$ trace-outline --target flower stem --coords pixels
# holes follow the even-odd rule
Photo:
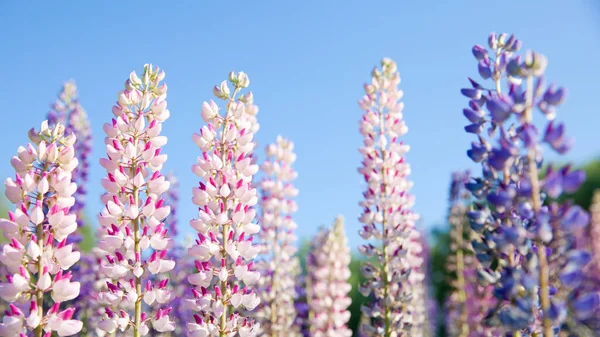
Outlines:
[[[380,195],[380,206],[382,214],[382,248],[383,262],[380,270],[383,289],[384,317],[384,333],[383,337],[391,337],[392,333],[391,324],[391,310],[390,305],[387,300],[389,296],[388,267],[388,236],[387,229],[388,221],[386,213],[386,207],[382,204],[387,200],[386,195],[387,191],[386,174],[384,165],[387,152],[381,141],[381,158],[382,162],[381,173],[382,179]],[[380,138],[385,138],[385,129],[383,109],[385,102],[382,102],[380,97],[379,107],[378,111],[379,119]]]
[[[549,299],[549,271],[546,253],[546,245],[539,239],[536,240],[537,252],[539,263],[539,271],[540,301],[543,314],[543,333],[544,337],[553,337],[554,335],[551,321],[549,317],[550,300]],[[535,158],[536,153],[535,149],[530,149],[528,153],[528,163],[531,186],[532,206],[537,215],[541,207],[540,192],[540,187],[537,168]],[[526,105],[524,113],[524,121],[531,124],[532,118],[533,94],[533,78],[530,74],[527,78]]]
[[[226,330],[227,326],[227,317],[229,309],[226,299],[227,290],[228,286],[227,280],[221,282],[220,286],[221,288],[221,295],[222,293],[221,299],[223,306],[223,311],[220,318],[220,322],[219,337],[226,337],[228,334]],[[225,248],[227,238],[227,234],[229,230],[229,225],[225,224],[222,231],[223,241],[223,248],[221,252],[221,256],[226,256],[227,252],[226,253]],[[227,268],[227,266],[224,267]]]
[[[36,226],[36,233],[37,243],[39,248],[40,254],[37,261],[38,279],[42,276],[43,268],[42,257],[44,253],[44,233],[43,222]],[[34,337],[43,337],[43,326],[42,322],[44,315],[44,310],[43,306],[44,294],[43,290],[37,289],[36,292],[36,303],[39,317],[40,321],[39,325],[35,328],[34,333]],[[49,167],[49,162],[46,160],[42,166],[41,172],[47,172]],[[37,200],[42,201],[44,197],[43,193],[37,195]],[[44,179],[43,177],[40,179]]]
[[[35,328],[34,333],[35,337],[43,337],[43,329],[42,320],[44,316],[43,311],[43,301],[44,295],[43,290],[37,289],[36,292],[36,302],[37,306],[38,314],[40,321],[39,325]],[[38,272],[38,278],[42,276],[43,269],[42,258],[43,253],[44,249],[43,230],[43,222],[42,224],[37,225],[36,229],[37,243],[41,252],[37,262]]]
[[[462,221],[458,221],[456,226],[457,236],[457,243],[458,249],[456,255],[457,260],[456,265],[457,282],[458,294],[459,305],[461,306],[460,323],[460,337],[467,337],[469,334],[469,327],[467,323],[467,318],[466,295],[465,290],[464,267],[463,237]]]
[[[142,300],[143,299],[142,292],[142,286],[141,277],[134,276],[135,280],[135,284],[136,292],[138,296],[135,303],[134,324],[134,329],[133,333],[134,337],[141,337],[140,330],[141,326]],[[139,234],[140,229],[139,218],[136,218],[133,222],[134,230],[134,247],[136,258],[139,256],[141,260],[140,232]],[[130,207],[138,207],[138,203],[139,197],[138,188],[134,186],[133,191],[135,205],[131,205]]]

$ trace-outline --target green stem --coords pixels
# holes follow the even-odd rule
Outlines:
[[[469,332],[469,327],[467,322],[468,316],[467,318],[466,295],[465,290],[464,267],[463,237],[462,221],[458,221],[456,226],[457,236],[457,244],[458,248],[457,253],[457,261],[456,265],[458,296],[459,305],[461,306],[460,323],[460,337],[464,337],[468,336]]]
[[[220,322],[219,337],[226,337],[228,334],[226,329],[228,312],[229,312],[229,306],[226,301],[227,289],[227,281],[221,281],[220,285],[221,289],[221,293],[222,295],[220,299],[223,305],[223,312],[220,318]],[[221,256],[226,256],[225,245],[225,241],[227,240],[229,228],[229,225],[225,224],[222,231],[223,239],[223,248],[221,252]]]
[[[383,290],[384,318],[384,337],[391,337],[392,333],[391,326],[391,310],[390,305],[387,300],[389,296],[388,265],[389,265],[388,256],[388,236],[387,229],[388,221],[385,207],[380,207],[382,214],[382,248],[383,262],[380,271]],[[386,149],[382,145],[381,150],[382,165],[381,170],[382,179],[380,195],[380,202],[387,200],[387,189],[385,161],[387,153]],[[385,138],[385,131],[383,107],[386,102],[379,102],[378,106],[380,138]]]
[[[40,321],[39,325],[35,328],[34,333],[35,337],[43,337],[43,326],[41,322],[44,316],[43,311],[43,306],[44,292],[38,288],[36,291],[36,302],[38,309],[38,314]],[[43,223],[36,226],[37,243],[40,249],[40,255],[37,262],[38,272],[38,279],[42,276],[43,268],[42,260],[42,256],[44,248],[43,231]]]
[[[40,321],[39,325],[35,328],[34,333],[34,337],[42,337],[44,332],[43,327],[42,320],[44,316],[44,308],[43,306],[44,294],[43,290],[37,289],[35,294],[36,298],[36,304],[38,308],[38,314]],[[36,234],[37,242],[40,251],[40,255],[37,260],[38,280],[42,276],[43,268],[42,257],[44,253],[44,235],[43,222],[36,226]],[[49,168],[49,162],[46,160],[42,166],[41,173],[47,172]],[[38,194],[35,201],[43,201],[45,195]],[[51,142],[55,142],[55,139],[52,139]]]
[[[539,262],[539,275],[540,297],[540,301],[543,314],[543,331],[544,337],[553,337],[554,335],[551,321],[549,317],[550,302],[549,289],[549,270],[546,252],[546,247],[540,239],[536,240],[537,250],[537,254]],[[541,207],[540,192],[540,186],[535,158],[536,153],[534,148],[528,151],[528,164],[531,187],[532,207],[537,215]],[[524,113],[524,120],[527,124],[532,122],[533,90],[533,78],[530,74],[527,78],[526,105]]]
[[[141,337],[140,330],[142,323],[141,315],[142,313],[142,282],[141,277],[134,276],[135,278],[135,284],[136,292],[138,296],[135,303],[134,324],[134,337]],[[134,230],[134,246],[135,254],[141,257],[140,234],[140,228],[139,218],[136,218],[133,222]],[[135,205],[131,205],[131,207],[137,207],[139,198],[138,188],[134,186],[133,190],[134,198]]]
[[[227,317],[230,310],[230,306],[227,302],[228,281],[220,281],[221,295],[222,293],[221,300],[223,307],[223,312],[219,321],[219,337],[225,337],[228,335],[227,328]],[[227,103],[227,110],[226,115],[223,121],[222,129],[221,152],[221,158],[224,164],[227,162],[226,134],[230,108],[228,107],[235,101],[235,97],[241,88],[236,87],[233,93]],[[228,237],[229,227],[229,223],[222,226],[222,241],[221,256],[225,258],[228,255],[225,249]],[[227,198],[223,198],[223,202],[226,206],[228,204]],[[229,270],[227,260],[225,268]]]

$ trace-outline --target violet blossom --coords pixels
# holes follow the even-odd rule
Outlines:
[[[516,55],[522,43],[512,35],[492,33],[488,40],[489,50],[478,45],[473,48],[473,54],[479,63],[478,70],[483,79],[491,79],[492,87],[488,88],[471,79],[471,88],[462,89],[462,94],[470,98],[469,105],[463,112],[470,123],[464,130],[477,136],[467,154],[474,162],[481,163],[482,177],[475,178],[466,185],[476,199],[469,214],[471,228],[478,233],[472,244],[481,267],[478,271],[478,277],[482,286],[493,285],[498,304],[490,310],[484,322],[487,326],[496,326],[504,332],[517,336],[541,335],[551,337],[559,330],[568,331],[568,321],[573,317],[580,317],[589,313],[594,301],[583,301],[590,296],[597,296],[577,291],[582,279],[581,269],[589,262],[589,251],[573,249],[573,232],[586,226],[589,220],[588,214],[579,207],[568,202],[560,204],[558,199],[563,192],[573,193],[586,177],[582,171],[571,170],[569,166],[556,170],[550,168],[540,180],[539,173],[543,162],[542,145],[546,145],[559,154],[565,154],[573,144],[572,138],[566,136],[564,125],[555,121],[557,107],[564,101],[565,89],[546,85],[543,76],[548,61],[544,56],[535,52],[527,52],[524,58]],[[546,126],[541,132],[532,120],[536,109],[544,118]]]
[[[86,202],[88,177],[89,173],[89,157],[91,153],[92,143],[92,137],[90,123],[86,112],[79,101],[77,88],[73,80],[69,80],[63,84],[62,90],[58,95],[56,102],[51,105],[51,110],[48,114],[48,122],[50,126],[59,123],[65,126],[65,134],[73,133],[76,137],[76,142],[74,145],[75,156],[78,160],[79,164],[74,171],[72,180],[77,184],[77,190],[74,195],[75,199],[75,203],[71,209],[77,216],[77,222],[79,227],[84,226],[84,210]],[[71,236],[71,240],[78,241],[82,239],[80,232],[76,235]]]
[[[474,254],[471,244],[471,239],[474,234],[469,226],[467,214],[471,200],[469,191],[464,187],[470,180],[470,172],[455,172],[452,176],[449,197],[450,208],[448,214],[448,222],[450,226],[450,253],[448,261],[447,271],[455,275],[451,284],[451,292],[445,303],[445,321],[449,337],[499,337],[500,333],[496,329],[488,327],[481,323],[484,319],[488,310],[496,305],[496,301],[492,294],[493,286],[480,286],[477,277],[477,269],[481,268]]]

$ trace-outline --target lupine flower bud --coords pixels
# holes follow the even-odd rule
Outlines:
[[[10,303],[10,311],[6,311],[0,326],[0,336],[24,336],[28,335],[40,337],[44,334],[49,336],[54,331],[60,336],[70,336],[80,333],[83,322],[72,319],[74,310],[70,308],[59,313],[61,302],[69,301],[79,296],[80,286],[79,282],[72,282],[70,269],[79,259],[81,254],[73,249],[73,244],[67,244],[68,237],[77,230],[76,217],[71,210],[75,202],[73,195],[77,188],[76,183],[72,182],[72,175],[79,162],[72,154],[75,137],[64,134],[65,128],[59,123],[49,126],[45,120],[40,130],[34,138],[37,142],[19,150],[19,155],[11,161],[17,171],[15,180],[8,178],[5,182],[6,196],[16,207],[14,211],[9,212],[9,219],[0,219],[1,227],[4,237],[10,241],[3,246],[0,255],[0,260],[6,267],[6,282],[0,283],[0,297]],[[29,304],[29,310],[19,309],[16,304]],[[45,310],[50,305],[50,310]]]
[[[365,255],[378,257],[374,261],[365,263],[362,270],[367,280],[360,288],[362,295],[372,297],[362,309],[366,317],[365,322],[361,327],[363,333],[368,336],[410,336],[421,328],[426,318],[421,314],[426,312],[425,299],[421,296],[411,297],[411,287],[423,286],[423,278],[422,259],[419,255],[422,249],[415,226],[418,215],[410,211],[415,199],[408,193],[413,183],[407,179],[411,168],[405,161],[404,155],[410,148],[398,140],[407,132],[407,127],[402,118],[403,104],[400,100],[403,94],[398,88],[400,77],[394,62],[384,58],[381,69],[375,68],[372,73],[371,87],[367,86],[366,94],[359,102],[359,106],[365,111],[360,122],[360,132],[364,138],[364,146],[359,150],[363,157],[363,165],[359,170],[367,185],[364,194],[365,199],[360,204],[364,211],[358,220],[365,225],[359,233],[365,240],[376,240],[376,246],[370,243],[358,249]]]
[[[296,294],[295,279],[299,267],[295,258],[296,250],[295,244],[296,238],[294,231],[297,226],[292,217],[297,210],[297,205],[294,199],[298,192],[293,183],[297,176],[292,166],[296,159],[296,155],[293,151],[294,145],[291,141],[278,136],[276,143],[266,146],[266,160],[262,163],[261,168],[266,177],[259,183],[261,194],[260,206],[262,211],[260,216],[261,230],[259,234],[261,251],[260,258],[256,269],[262,274],[257,289],[261,302],[255,313],[255,317],[261,325],[260,335],[271,336],[299,336],[299,331],[294,324],[296,313],[294,303]]]
[[[152,65],[145,65],[142,78],[138,80],[135,74],[129,76],[134,80],[128,82],[132,88],[121,91],[113,111],[115,118],[104,126],[107,158],[100,161],[108,173],[102,182],[107,191],[102,197],[105,207],[98,218],[104,232],[98,244],[106,257],[102,262],[101,270],[106,279],[106,289],[98,295],[98,300],[106,309],[99,327],[108,333],[118,331],[128,331],[135,337],[146,335],[151,328],[159,332],[175,330],[172,321],[168,318],[170,295],[167,291],[157,297],[153,290],[166,288],[151,281],[151,274],[167,273],[174,268],[175,262],[166,256],[172,243],[163,221],[170,214],[170,207],[164,203],[161,195],[169,189],[169,182],[160,173],[167,156],[161,153],[161,148],[166,142],[166,137],[160,136],[161,124],[171,114],[166,108],[166,93],[159,93],[158,86],[164,74],[157,66],[154,70]],[[143,310],[142,303],[147,306]]]
[[[236,97],[244,83],[231,81],[235,91],[231,95],[226,81],[214,88],[214,94],[219,98],[226,100],[224,113],[220,114],[216,102],[203,103],[202,116],[207,125],[192,137],[202,152],[192,170],[201,180],[198,187],[194,187],[192,202],[199,207],[198,219],[194,219],[189,223],[198,233],[198,238],[189,250],[189,255],[195,259],[195,271],[187,278],[192,287],[192,297],[187,302],[188,309],[198,313],[186,324],[190,336],[226,335],[254,336],[258,330],[259,324],[241,314],[243,310],[252,311],[258,306],[260,299],[252,290],[260,275],[252,262],[261,248],[253,243],[253,234],[259,233],[260,227],[254,222],[255,214],[253,207],[258,201],[255,189],[252,185],[252,179],[259,167],[252,163],[254,115],[246,110],[249,103],[243,103]],[[232,78],[244,78],[233,73]]]
[[[322,228],[312,242],[310,252],[307,258],[307,269],[310,282],[310,297],[308,301],[311,313],[309,320],[309,327],[312,337],[324,337],[331,336],[348,337],[352,336],[352,332],[346,325],[350,318],[350,312],[348,308],[352,301],[348,294],[352,288],[348,280],[350,276],[350,251],[344,231],[343,218],[338,215],[332,228],[328,229]]]

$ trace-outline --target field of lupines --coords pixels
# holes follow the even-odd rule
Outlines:
[[[434,307],[430,290],[429,247],[414,211],[410,165],[404,159],[410,147],[401,140],[406,133],[398,65],[387,57],[373,70],[357,109],[358,131],[364,138],[358,172],[364,181],[359,228],[345,228],[343,217],[337,217],[331,226],[322,228],[313,239],[303,264],[297,251],[294,215],[297,209],[294,142],[280,136],[270,144],[257,144],[253,136],[259,131],[259,115],[246,73],[234,72],[212,90],[213,98],[199,105],[198,132],[190,137],[198,149],[192,171],[199,178],[196,186],[180,186],[175,176],[162,170],[168,155],[161,150],[168,140],[161,132],[170,115],[164,71],[147,63],[140,73],[131,72],[103,126],[105,148],[99,162],[107,172],[102,180],[104,208],[96,210],[98,224],[95,247],[87,252],[79,248],[92,222],[84,217],[90,160],[91,140],[90,126],[73,82],[67,82],[41,127],[29,131],[30,143],[19,147],[10,162],[16,173],[5,180],[5,193],[12,206],[0,225],[5,241],[0,256],[2,279],[0,286],[3,313],[0,337],[102,336],[191,336],[278,336],[350,337],[351,253],[345,232],[358,230],[365,243],[360,245],[363,281],[358,288],[363,297],[357,336],[434,336],[441,320],[449,337],[504,336],[600,336],[600,193],[587,211],[568,199],[586,179],[583,171],[544,162],[544,150],[565,155],[574,144],[556,114],[567,93],[564,88],[547,83],[543,76],[548,62],[541,53],[521,50],[521,41],[512,35],[491,33],[486,43],[472,48],[480,77],[459,91],[469,100],[463,112],[468,124],[461,132],[473,133],[474,142],[465,145],[466,158],[480,164],[480,172],[456,172],[450,179],[449,212],[451,254],[445,267],[452,276],[451,293],[443,307]],[[179,202],[178,189],[191,188],[198,213],[194,219],[175,218]],[[172,238],[184,226],[189,226],[198,234],[189,242],[177,242]],[[266,146],[265,159],[253,154],[257,146]]]

